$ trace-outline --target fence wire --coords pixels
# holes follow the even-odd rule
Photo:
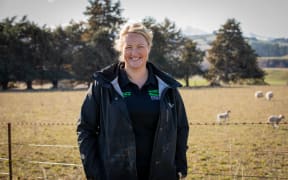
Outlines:
[[[194,122],[196,123],[190,122],[189,125],[192,126],[215,126],[220,125],[218,126],[225,125],[237,125],[235,126],[240,125],[271,125],[271,123],[265,122],[233,122],[217,123],[206,123]],[[288,124],[288,122],[282,122],[277,125],[285,124]]]
[[[190,121],[189,126],[227,126],[231,125],[236,126],[243,126],[247,125],[252,126],[267,125],[271,125],[271,123],[267,122],[221,122],[219,123],[215,122],[211,123],[205,122],[191,122]],[[240,178],[247,178],[268,179],[288,179],[288,177],[268,176],[245,175],[230,174],[212,173],[191,172],[190,174],[194,175],[209,176],[214,176]],[[12,124],[14,125],[12,126],[75,126],[78,124],[76,123],[54,122],[44,123],[46,122],[17,122]],[[35,161],[27,160],[21,160],[13,159],[13,161],[19,161],[23,163],[41,164],[50,165],[69,166],[82,167],[82,164],[69,163],[59,162]],[[62,148],[78,148],[78,146],[76,145],[51,144],[46,144],[12,143],[13,147],[15,145],[21,145],[40,148],[41,147],[46,147],[51,148],[49,147]],[[244,151],[248,153],[250,152],[257,153],[266,153],[283,154],[287,154],[288,152],[288,151],[276,151],[262,150],[259,150],[255,151]],[[239,151],[231,150],[214,150],[212,151],[229,153],[234,152],[242,152],[243,154],[243,150]],[[0,161],[9,161],[9,159],[7,158],[0,157]],[[282,122],[277,125],[287,125],[288,123],[288,122]],[[9,175],[9,173],[4,172],[0,172],[0,175]],[[7,125],[8,122],[0,122],[0,125]],[[8,145],[8,143],[1,142],[0,145]],[[196,151],[202,150],[200,149],[196,149]]]
[[[208,176],[217,176],[226,177],[224,176],[228,177],[232,177],[236,178],[234,177],[241,178],[251,178],[266,179],[288,179],[287,177],[270,176],[263,176],[247,175],[240,175],[228,174],[212,173],[202,173],[192,172],[191,174],[199,175]]]
[[[192,126],[215,126],[220,125],[218,126],[225,125],[262,125],[271,125],[271,123],[267,122],[223,122],[219,123],[215,122],[211,123],[205,122],[189,122],[189,125]],[[42,122],[13,122],[13,125],[22,126],[31,126],[29,125],[36,126],[76,126],[77,124],[78,123],[73,123],[55,122],[50,123]],[[288,122],[282,122],[277,125],[287,125],[288,123]],[[0,122],[0,125],[7,125],[8,122]]]

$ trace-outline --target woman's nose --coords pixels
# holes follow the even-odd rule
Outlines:
[[[137,55],[138,53],[138,49],[136,48],[132,48],[131,53],[132,57],[133,55]]]

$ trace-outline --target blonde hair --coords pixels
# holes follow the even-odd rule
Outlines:
[[[143,36],[147,42],[149,49],[151,49],[152,45],[153,36],[153,32],[149,29],[145,27],[142,23],[137,22],[137,23],[126,24],[122,30],[121,30],[119,34],[119,38],[115,41],[115,45],[114,47],[117,51],[121,53],[120,59],[122,59],[122,49],[124,44],[124,40],[125,36],[129,33],[134,33],[139,34]]]

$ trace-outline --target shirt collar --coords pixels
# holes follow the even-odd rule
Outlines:
[[[120,87],[124,87],[128,85],[130,82],[130,80],[128,78],[126,71],[125,72],[124,67],[120,67],[119,76],[119,81]]]
[[[157,85],[158,83],[156,78],[154,74],[153,73],[152,68],[149,66],[147,66],[148,72],[148,78],[144,85],[152,84],[153,85]]]
[[[125,87],[126,86],[130,83],[132,82],[128,79],[128,76],[124,68],[125,67],[120,67],[119,76],[119,83],[121,87]],[[150,66],[146,66],[148,70],[148,78],[145,83],[144,86],[151,84],[153,85],[157,85],[157,80],[153,73],[153,72]]]

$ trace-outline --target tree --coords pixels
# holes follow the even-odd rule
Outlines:
[[[104,59],[109,63],[113,62],[118,55],[113,47],[114,41],[119,31],[122,24],[127,21],[121,16],[122,11],[123,11],[120,7],[120,1],[116,1],[114,4],[112,0],[89,0],[90,6],[87,7],[84,14],[88,16],[88,21],[89,27],[86,32],[86,37],[88,37],[87,42],[93,44],[97,48],[101,49],[101,51],[106,51],[111,55],[110,59]]]
[[[75,78],[79,80],[82,80],[88,83],[92,81],[92,75],[98,68],[98,70],[102,68],[104,63],[104,59],[99,52],[101,52],[101,49],[97,49],[93,46],[89,44],[85,44],[83,48],[79,49],[78,51],[74,53],[73,57],[75,58],[72,64],[72,68],[73,68],[75,74]],[[105,51],[104,51],[102,52],[107,52]]]
[[[97,33],[101,33],[100,35],[95,33],[94,34],[92,38],[92,39],[87,42],[81,42],[83,43],[79,46],[75,46],[79,48],[74,48],[74,50],[72,54],[73,55],[72,70],[73,68],[74,77],[79,80],[82,80],[88,83],[92,81],[91,76],[95,71],[100,69],[110,64],[111,64],[112,60],[113,53],[109,53],[108,49],[112,49],[111,45],[109,45],[110,43],[109,36],[110,35],[103,31]]]
[[[26,16],[23,16],[20,21],[16,22],[16,16],[11,18],[12,19],[7,18],[1,23],[0,28],[1,28],[0,35],[1,42],[0,49],[1,53],[0,58],[0,79],[3,89],[8,89],[8,81],[25,81],[28,89],[32,88],[32,80],[37,76],[37,72],[36,67],[38,62],[36,56],[37,53],[39,58],[39,44],[35,42],[37,42],[36,38],[41,30],[35,24],[28,21]]]
[[[56,89],[58,86],[58,81],[61,79],[66,78],[70,78],[71,76],[70,71],[71,67],[72,66],[68,64],[71,63],[71,59],[70,61],[72,51],[71,50],[74,44],[73,43],[72,37],[69,37],[69,34],[63,28],[59,26],[53,32],[49,31],[48,31],[46,44],[49,45],[48,48],[49,57],[48,55],[42,68],[42,78],[43,78],[52,82],[53,87],[51,88]]]
[[[113,4],[111,0],[89,0],[90,6],[86,7],[86,11],[83,13],[90,18],[87,19],[90,27],[89,32],[92,36],[95,32],[102,31],[107,31],[112,34],[111,35],[115,37],[116,34],[113,34],[118,31],[121,24],[125,23],[126,20],[121,16],[122,11],[123,11],[120,7],[120,2],[118,1],[114,3]]]
[[[69,25],[65,27],[64,32],[64,36],[66,37],[67,43],[65,47],[62,47],[66,49],[65,50],[63,55],[65,59],[65,71],[69,72],[70,76],[79,80],[83,80],[85,78],[82,78],[81,74],[83,73],[80,73],[87,70],[87,68],[82,64],[85,64],[86,59],[82,58],[79,58],[79,54],[84,51],[82,49],[86,47],[86,38],[87,38],[85,33],[87,30],[87,23],[85,22],[77,22],[71,21]]]
[[[161,23],[157,23],[155,19],[148,17],[143,20],[143,23],[145,26],[153,31],[153,46],[150,53],[149,60],[162,69],[167,72],[173,75],[177,74],[178,69],[176,68],[179,63],[180,58],[180,48],[183,43],[183,36],[181,30],[176,27],[175,23],[172,22],[168,19],[163,19],[165,20]]]
[[[75,52],[72,68],[78,79],[82,79],[86,81],[91,81],[91,73],[102,68],[107,65],[115,62],[118,55],[116,51],[113,47],[114,41],[116,36],[117,35],[121,25],[127,21],[121,16],[122,9],[120,9],[120,2],[112,3],[112,0],[89,0],[90,5],[85,9],[87,10],[83,13],[88,16],[88,28],[84,31],[82,35],[82,39],[85,44]]]
[[[208,55],[207,59],[211,65],[206,76],[212,83],[219,83],[220,81],[226,83],[232,82],[235,83],[239,82],[243,80],[256,79],[260,79],[262,82],[264,77],[264,72],[258,67],[257,62],[257,55],[247,42],[243,39],[242,33],[240,29],[240,24],[234,19],[228,19],[226,23],[222,26],[216,34],[216,40],[213,41],[211,49],[208,50]]]
[[[19,58],[19,62],[17,65],[17,69],[15,72],[18,81],[23,81],[26,83],[27,89],[32,89],[32,81],[39,78],[40,77],[39,72],[40,72],[43,65],[45,58],[49,55],[43,51],[47,51],[47,43],[46,39],[45,34],[41,28],[39,27],[34,23],[29,21],[24,21],[26,22],[21,22],[16,25],[21,27],[21,35],[19,38],[22,43],[22,51],[17,54],[21,56],[21,58]]]
[[[18,48],[19,42],[18,38],[19,30],[14,27],[15,23],[16,15],[15,17],[9,18],[4,19],[0,24],[0,79],[1,85],[4,90],[8,89],[8,83],[15,78],[13,74],[17,57],[16,56],[15,51],[20,48]]]
[[[184,77],[186,85],[186,87],[189,87],[189,80],[190,76],[197,74],[202,74],[201,66],[200,66],[204,56],[204,52],[198,49],[197,48],[197,43],[193,42],[191,39],[187,38],[185,38],[183,47],[181,49],[181,59],[179,63],[178,73],[178,77]]]

